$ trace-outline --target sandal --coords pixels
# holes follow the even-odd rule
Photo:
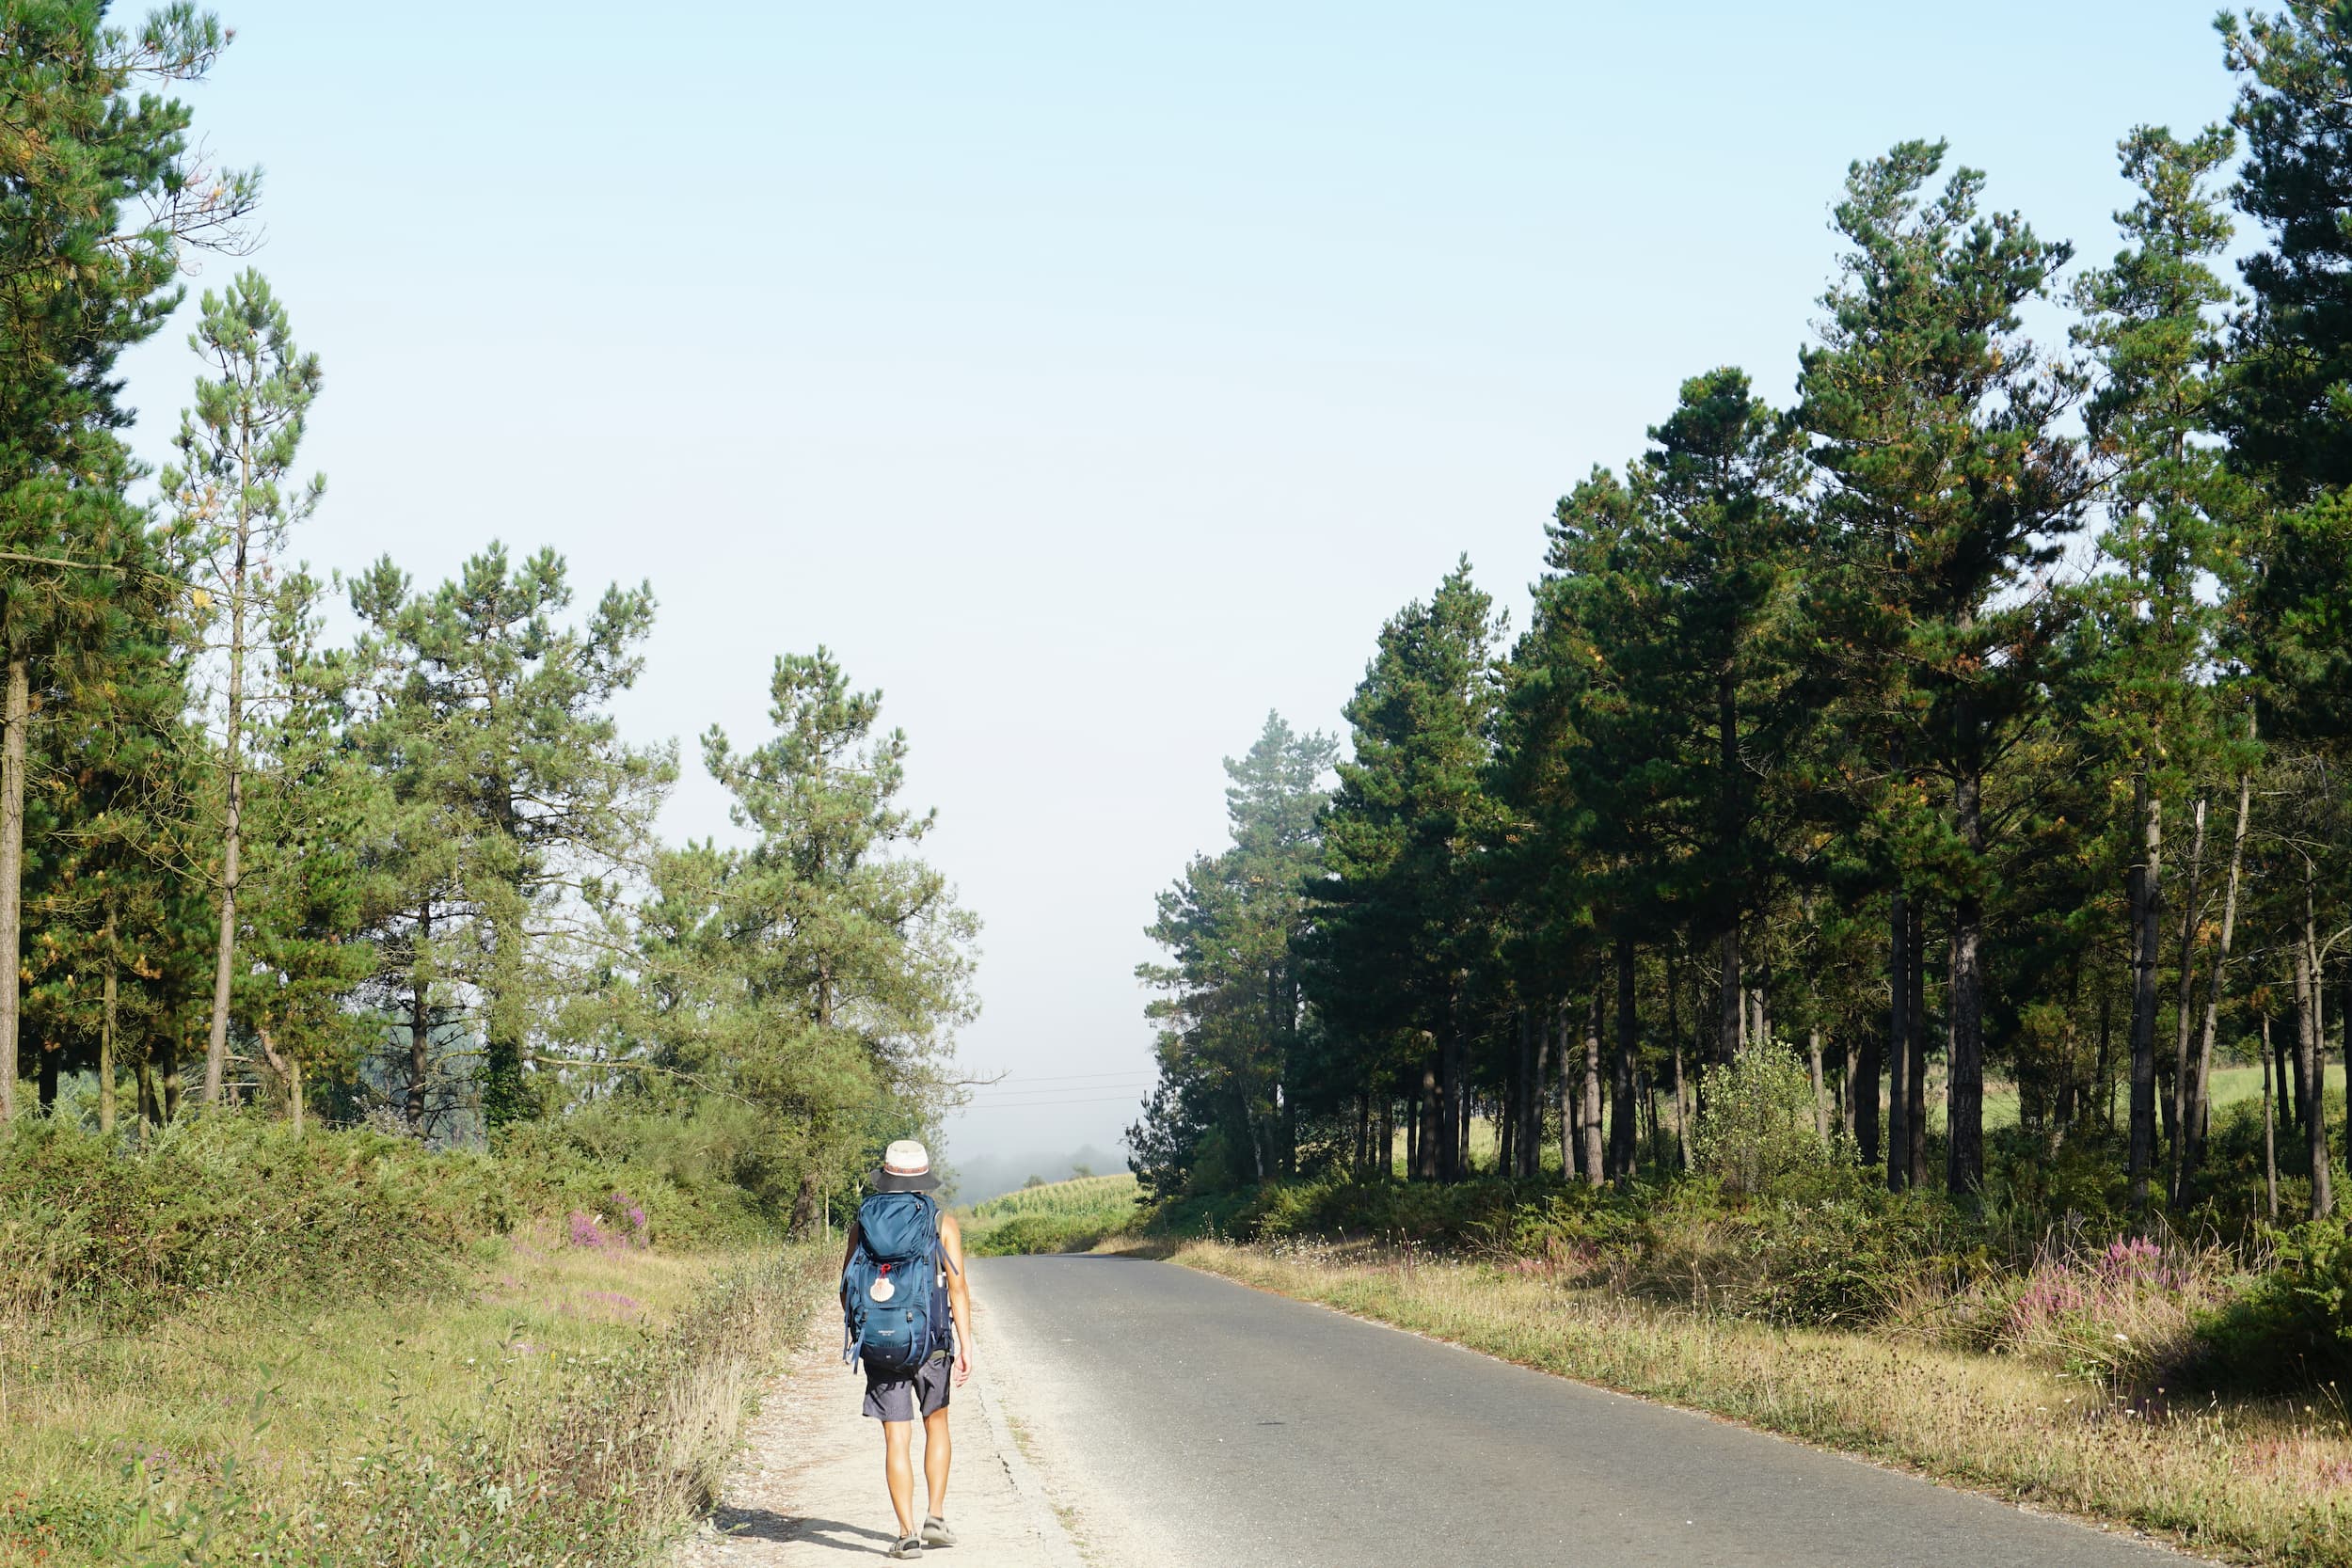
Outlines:
[[[956,1537],[946,1525],[943,1517],[938,1515],[926,1515],[921,1530],[921,1537],[924,1544],[930,1546],[946,1547],[956,1545]]]
[[[920,1536],[910,1536],[895,1542],[885,1554],[888,1558],[898,1560],[918,1558],[922,1555],[924,1544]]]

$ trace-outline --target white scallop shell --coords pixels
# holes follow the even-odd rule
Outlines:
[[[893,1298],[896,1292],[895,1285],[886,1275],[877,1278],[869,1289],[869,1295],[875,1302],[886,1302]]]

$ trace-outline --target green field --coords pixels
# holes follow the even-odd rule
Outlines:
[[[1138,1185],[1132,1174],[1086,1177],[1023,1189],[977,1204],[961,1213],[966,1247],[977,1255],[1083,1251],[1131,1226],[1138,1212]]]

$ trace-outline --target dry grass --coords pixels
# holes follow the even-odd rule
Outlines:
[[[2014,1354],[1976,1354],[1899,1338],[1797,1330],[1644,1304],[1604,1290],[1570,1287],[1533,1259],[1507,1266],[1320,1243],[1246,1247],[1201,1242],[1180,1247],[1175,1260],[1248,1284],[1421,1332],[1543,1370],[1728,1417],[1772,1432],[1894,1463],[2038,1507],[2137,1528],[2224,1560],[2352,1568],[2352,1424],[2339,1402],[2294,1403],[2187,1400],[2175,1391],[2123,1398],[2090,1370],[2073,1374]],[[2031,1310],[2004,1323],[2031,1333],[2050,1315]]]
[[[183,1560],[252,1560],[250,1545],[297,1535],[319,1548],[299,1561],[439,1561],[440,1540],[482,1529],[469,1509],[521,1528],[534,1506],[548,1514],[548,1542],[564,1532],[558,1514],[581,1508],[633,1531],[681,1513],[715,1481],[761,1357],[762,1306],[711,1312],[743,1259],[570,1246],[553,1226],[479,1253],[463,1288],[400,1299],[294,1304],[219,1298],[135,1332],[109,1334],[69,1316],[20,1317],[0,1323],[0,1564],[98,1560],[94,1548],[189,1551],[192,1539],[215,1538]],[[581,1542],[528,1560],[617,1561],[628,1542]]]

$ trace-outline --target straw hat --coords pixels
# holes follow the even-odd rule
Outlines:
[[[931,1192],[939,1186],[939,1180],[931,1170],[930,1156],[924,1144],[915,1140],[896,1140],[886,1148],[882,1164],[871,1179],[871,1187],[878,1193],[905,1192]]]

